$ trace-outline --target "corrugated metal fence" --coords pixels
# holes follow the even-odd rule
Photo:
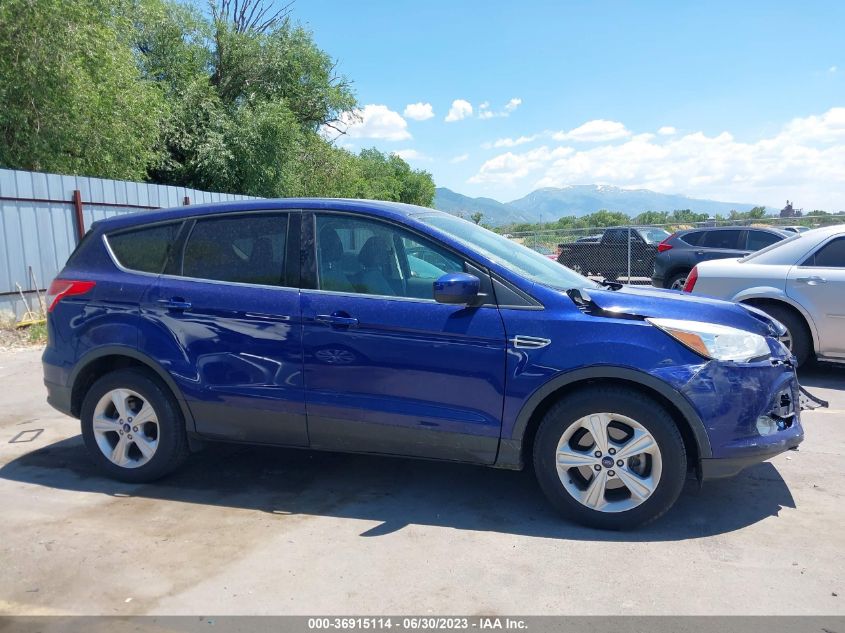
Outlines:
[[[96,220],[124,213],[183,205],[244,199],[248,196],[208,192],[186,188],[133,182],[0,169],[0,299],[0,310],[10,310],[20,316],[26,309],[15,284],[23,288],[31,305],[37,306],[37,299],[33,293],[37,286],[42,291],[63,266],[83,232]]]

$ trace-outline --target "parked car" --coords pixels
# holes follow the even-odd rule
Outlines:
[[[790,225],[788,226],[784,226],[778,227],[783,230],[794,233],[798,233],[803,232],[810,230],[810,227],[803,226],[799,225]]]
[[[597,234],[593,235],[579,237],[576,241],[575,239],[576,243],[590,242],[591,243],[599,242],[601,240],[602,234]],[[558,248],[562,248],[562,243]]]
[[[763,310],[786,327],[784,342],[801,364],[814,355],[823,360],[845,362],[845,255],[845,224],[793,234],[790,238],[743,258],[705,262],[696,266],[688,278],[685,288],[687,292],[740,302]]]
[[[601,276],[609,280],[615,280],[620,276],[651,277],[658,243],[670,235],[663,229],[648,227],[622,227],[606,228],[598,242],[578,241],[559,245],[561,250],[558,262],[581,274],[592,274]]]
[[[535,251],[548,258],[556,261],[559,255],[549,247],[544,245],[538,245],[530,248]]]
[[[683,289],[687,277],[693,266],[703,261],[726,258],[738,258],[787,238],[792,234],[784,230],[772,228],[721,227],[677,231],[658,244],[652,279],[653,286],[679,290]]]
[[[704,479],[728,476],[800,443],[799,386],[777,324],[764,314],[734,304],[663,291],[597,284],[531,250],[459,218],[430,209],[387,202],[311,199],[241,201],[117,216],[94,223],[49,290],[48,342],[42,358],[49,403],[81,421],[84,444],[105,474],[127,482],[150,482],[171,472],[203,441],[218,440],[460,461],[508,469],[533,466],[545,495],[567,516],[600,528],[630,528],[657,518],[675,503],[689,471]]]

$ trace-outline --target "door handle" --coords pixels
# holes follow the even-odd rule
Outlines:
[[[808,277],[797,277],[795,282],[801,283],[805,283],[809,285],[814,285],[826,283],[828,281],[824,278],[819,276],[810,276]]]
[[[332,326],[353,327],[358,326],[358,319],[350,316],[344,313],[343,314],[334,313],[329,315],[316,315],[315,320],[318,322]]]
[[[191,309],[192,304],[189,302],[179,298],[173,298],[169,299],[160,299],[156,302],[164,308],[170,310],[182,311]]]

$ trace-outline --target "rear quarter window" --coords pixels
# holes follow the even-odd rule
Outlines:
[[[125,268],[130,270],[157,274],[162,272],[168,255],[176,239],[181,222],[177,222],[129,230],[111,234],[107,236],[108,243],[118,263]]]

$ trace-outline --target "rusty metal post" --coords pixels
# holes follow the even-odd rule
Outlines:
[[[77,235],[77,243],[81,240],[85,233],[82,198],[80,190],[76,189],[73,193],[73,201],[75,216],[75,220]]]

